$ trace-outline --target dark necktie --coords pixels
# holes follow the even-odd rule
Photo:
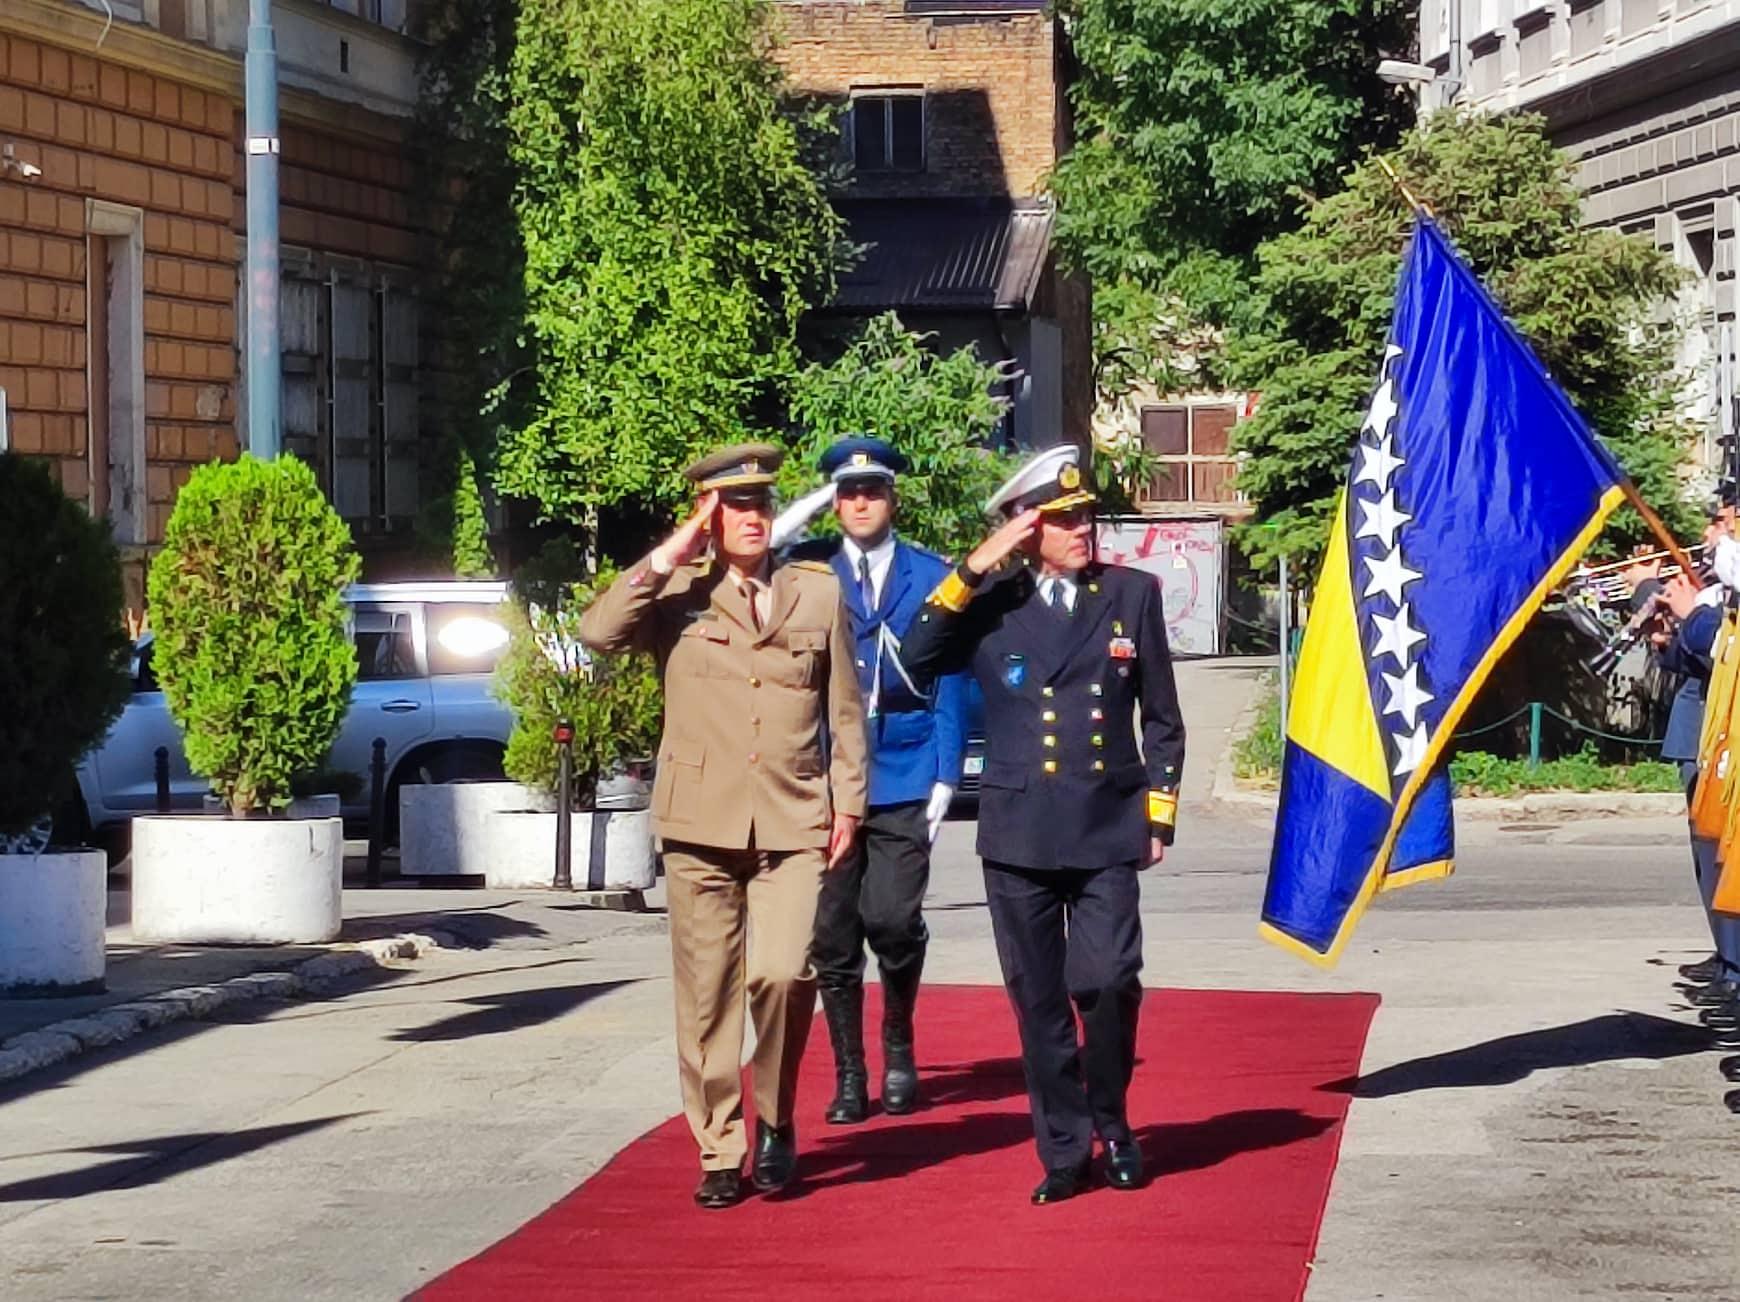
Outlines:
[[[1067,617],[1070,612],[1065,600],[1063,585],[1061,581],[1054,580],[1051,585],[1049,603],[1050,607],[1057,615]]]
[[[871,580],[869,563],[867,555],[860,554],[858,562],[858,577],[861,601],[863,607],[867,613],[874,613],[876,606]]]

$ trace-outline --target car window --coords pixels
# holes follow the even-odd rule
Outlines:
[[[411,614],[406,611],[390,611],[363,607],[354,612],[354,635],[359,667],[359,679],[366,680],[409,678],[417,675],[416,659]]]
[[[510,637],[502,616],[504,608],[499,604],[432,603],[424,609],[428,635],[428,654],[431,673],[435,675],[486,673],[493,671],[505,652]]]

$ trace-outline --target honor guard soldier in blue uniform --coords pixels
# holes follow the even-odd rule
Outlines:
[[[1064,1200],[1087,1188],[1095,1132],[1105,1144],[1105,1181],[1118,1190],[1143,1184],[1143,1159],[1124,1110],[1133,1068],[1143,954],[1137,872],[1162,859],[1174,825],[1185,741],[1157,584],[1145,573],[1095,563],[1093,493],[1080,471],[1078,448],[1064,445],[1041,453],[1004,484],[988,505],[1006,520],[937,587],[903,643],[902,660],[920,686],[939,675],[969,667],[984,692],[987,741],[977,838],[998,954],[1016,1016],[1037,1144],[1046,1175],[1031,1196],[1036,1205]]]
[[[870,758],[869,805],[860,840],[847,860],[823,880],[812,953],[836,1064],[837,1091],[825,1114],[831,1124],[865,1121],[869,1106],[863,1034],[863,981],[866,941],[878,960],[883,992],[881,1102],[888,1114],[908,1113],[918,1102],[913,1016],[929,936],[921,912],[930,872],[930,849],[960,779],[965,743],[964,676],[944,675],[929,694],[917,688],[899,659],[900,643],[930,592],[952,569],[944,559],[895,536],[896,476],[907,469],[907,460],[882,439],[859,436],[840,439],[823,454],[817,466],[834,491],[808,498],[811,513],[831,500],[844,538],[798,545],[793,556],[828,557],[839,580],[856,646],[855,662],[865,704]]]

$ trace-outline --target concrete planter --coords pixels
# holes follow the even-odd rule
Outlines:
[[[132,904],[134,937],[144,943],[323,943],[337,938],[342,923],[342,822],[337,817],[312,819],[144,816],[133,821]]]
[[[0,855],[0,994],[22,996],[83,994],[101,991],[104,985],[107,884],[106,856],[99,850],[79,850],[35,855]]]
[[[577,812],[572,817],[572,886],[578,891],[651,890],[656,879],[650,811],[644,809]],[[557,814],[550,812],[496,812],[486,817],[485,886],[494,889],[549,889],[553,880]]]
[[[533,789],[514,782],[458,782],[442,784],[404,785],[400,790],[400,875],[410,877],[486,875],[490,834],[487,819],[500,811],[534,811],[553,807],[549,799]]]

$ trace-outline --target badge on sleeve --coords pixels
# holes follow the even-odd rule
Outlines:
[[[1004,681],[1010,688],[1020,688],[1024,682],[1026,669],[1024,656],[1013,653],[1005,655]]]
[[[1110,658],[1117,660],[1133,660],[1137,658],[1136,645],[1132,639],[1122,636],[1112,638],[1109,647]]]

